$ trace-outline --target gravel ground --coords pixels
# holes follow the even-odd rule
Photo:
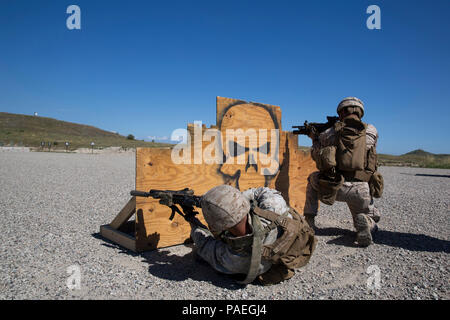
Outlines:
[[[232,279],[215,273],[210,267],[194,260],[191,247],[182,245],[141,254],[134,254],[98,237],[99,226],[110,222],[128,200],[130,190],[134,188],[135,165],[134,154],[108,154],[0,153],[0,210],[1,214],[0,279],[0,299],[269,299],[449,299],[449,255],[450,248],[449,233],[450,178],[450,170],[391,167],[381,167],[386,183],[384,198],[376,200],[376,205],[383,212],[374,246],[359,248],[353,244],[354,235],[350,214],[345,204],[338,203],[331,207],[323,204],[317,219],[318,246],[309,264],[303,268],[290,280],[275,286],[265,287],[250,285],[243,287],[234,283]],[[79,266],[81,274],[81,287],[69,290],[66,283],[70,275],[67,268],[73,265]]]

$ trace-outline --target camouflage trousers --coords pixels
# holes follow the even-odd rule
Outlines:
[[[355,218],[357,214],[364,214],[369,217],[371,230],[380,219],[379,210],[374,207],[368,184],[367,182],[344,182],[343,186],[338,191],[336,197],[336,201],[343,202],[345,201],[352,215],[354,226],[355,224]],[[319,189],[318,176],[319,172],[313,172],[308,178],[308,183],[306,193],[306,198],[304,210],[304,215],[316,216],[319,208],[319,198],[317,190]]]

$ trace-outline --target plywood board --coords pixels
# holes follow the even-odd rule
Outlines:
[[[219,166],[219,171],[224,182],[232,185],[241,190],[259,186],[273,187],[279,167],[283,160],[283,153],[280,149],[281,121],[281,108],[277,106],[220,97],[216,98],[216,126],[222,135],[222,145],[227,161]],[[255,138],[250,138],[252,133],[256,133]],[[272,134],[278,131],[276,138]],[[269,174],[262,174],[267,170]],[[230,134],[234,130],[234,136]]]
[[[300,213],[303,214],[303,211],[306,198],[306,194],[307,178],[312,172],[317,171],[316,164],[312,159],[309,152],[298,149],[298,136],[290,132],[286,133],[288,143],[289,161],[289,170],[288,174],[289,178],[289,182],[285,185],[288,189],[288,194],[289,204]]]
[[[136,247],[136,239],[127,234],[115,229],[114,229],[108,225],[102,225],[100,228],[100,233],[103,237],[112,241],[132,251],[136,252],[138,251]]]
[[[181,164],[174,164],[170,149],[138,148],[136,152],[136,189],[146,191],[153,189],[164,189],[177,190],[187,188],[193,189],[197,195],[201,195],[213,187],[222,184],[227,184],[237,187],[242,191],[249,188],[266,186],[280,190],[287,202],[301,213],[303,208],[306,188],[306,178],[313,170],[314,164],[309,156],[297,149],[297,137],[290,133],[281,130],[281,108],[276,106],[227,98],[217,97],[216,114],[217,124],[208,128],[204,125],[188,124],[187,128],[191,142],[195,141],[188,150],[191,163]],[[139,251],[164,247],[182,243],[189,238],[190,226],[183,218],[176,215],[173,221],[169,220],[171,209],[159,204],[158,200],[138,197],[136,201],[136,245]],[[215,149],[223,162],[208,164],[204,162],[203,151],[215,140],[198,142],[195,138],[202,135],[211,128],[219,130],[219,148]],[[272,136],[271,130],[278,130],[278,135]],[[233,135],[227,135],[227,130],[235,130]],[[262,139],[263,130],[267,130],[267,135]],[[252,129],[256,132],[256,136],[250,134]],[[268,169],[270,174],[260,174]],[[204,221],[199,208],[200,220]],[[230,150],[237,151],[237,154],[230,153]],[[277,170],[272,170],[274,162]],[[265,142],[265,147],[260,143]]]
[[[136,206],[136,198],[132,197],[129,201],[124,207],[110,224],[110,227],[114,229],[119,229],[124,223],[128,221],[135,212]]]
[[[188,164],[178,165],[172,163],[171,154],[171,150],[167,149],[145,148],[137,148],[136,155],[136,190],[147,191],[151,189],[178,190],[186,188],[193,189],[198,196],[209,190],[212,186],[221,184],[220,180],[217,174],[216,167],[212,165],[200,165]],[[136,231],[138,243],[138,249],[143,250],[164,247],[182,243],[189,238],[190,226],[182,217],[176,214],[174,220],[170,221],[169,218],[172,209],[160,204],[157,199],[136,197]],[[200,220],[204,222],[200,209]]]

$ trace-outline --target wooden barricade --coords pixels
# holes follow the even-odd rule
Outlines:
[[[180,190],[186,188],[194,189],[196,195],[201,195],[217,185],[228,184],[243,190],[264,186],[279,190],[289,205],[296,209],[299,213],[303,213],[308,175],[317,169],[309,154],[299,149],[297,136],[281,129],[281,110],[278,106],[249,102],[228,98],[216,97],[216,125],[209,127],[196,123],[187,125],[187,145],[178,145],[172,149],[146,148],[136,148],[136,190],[147,191],[154,189]],[[138,252],[181,244],[189,239],[190,225],[181,217],[176,214],[174,220],[169,220],[171,209],[160,204],[155,198],[132,197],[113,221],[108,225],[101,226],[100,231],[102,236],[131,250]],[[122,230],[126,222],[135,214],[134,229],[131,234]],[[206,224],[200,210],[199,219]]]

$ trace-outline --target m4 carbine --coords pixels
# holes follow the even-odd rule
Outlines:
[[[130,193],[131,196],[142,197],[151,197],[157,199],[159,199],[159,203],[167,206],[173,210],[169,218],[172,221],[176,213],[180,214],[186,221],[196,223],[196,224],[201,223],[194,216],[199,213],[194,210],[194,206],[200,208],[201,208],[201,196],[194,196],[194,190],[186,188],[181,190],[176,191],[170,190],[160,190],[152,189],[148,192],[132,190]],[[176,206],[179,205],[182,209],[182,211]]]
[[[339,117],[333,116],[327,116],[327,122],[325,123],[310,123],[307,121],[305,121],[303,126],[294,126],[292,127],[298,129],[293,131],[294,134],[308,135],[312,134],[316,136],[323,132],[334,125],[338,120],[339,122]]]

